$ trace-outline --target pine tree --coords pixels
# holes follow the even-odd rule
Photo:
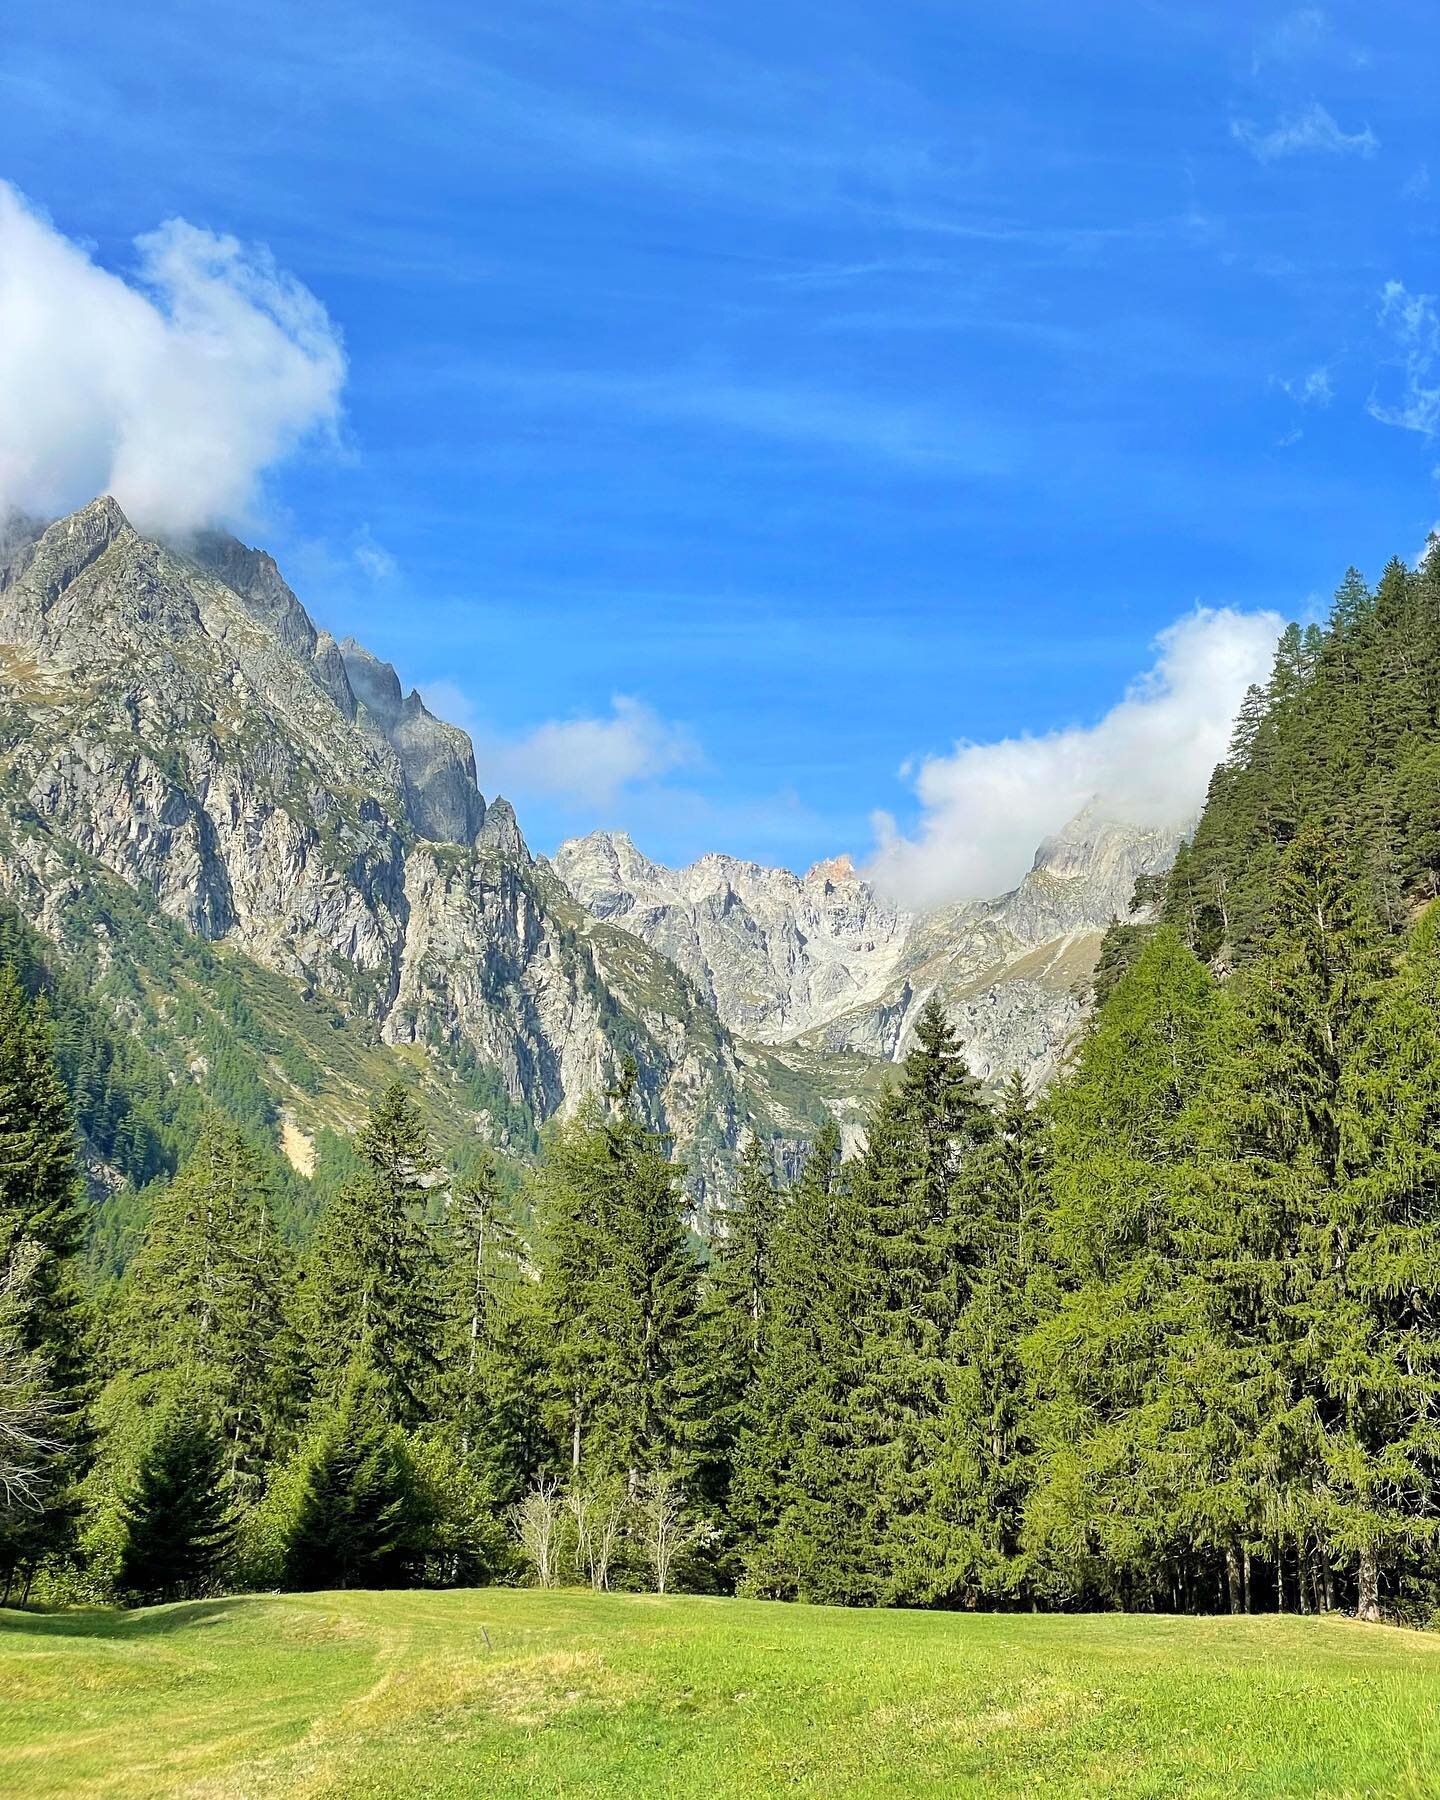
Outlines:
[[[745,1587],[760,1595],[834,1603],[858,1603],[874,1598],[875,1583],[864,1561],[863,1525],[866,1503],[848,1426],[848,1409],[856,1372],[856,1220],[836,1127],[828,1122],[817,1134],[797,1180],[784,1196],[775,1233],[765,1309],[767,1327],[755,1389],[736,1445],[731,1492],[733,1520],[741,1539]]]
[[[124,1535],[118,1579],[119,1590],[142,1604],[186,1598],[210,1591],[223,1573],[234,1536],[227,1492],[227,1447],[202,1404],[177,1399],[162,1410],[121,1513]]]
[[[399,1586],[413,1571],[424,1550],[427,1519],[402,1432],[392,1421],[393,1390],[389,1379],[358,1363],[348,1373],[333,1410],[323,1420],[302,1455],[295,1512],[288,1536],[285,1563],[286,1584],[300,1589]]]
[[[733,1198],[712,1217],[712,1252],[696,1325],[695,1387],[690,1399],[685,1463],[697,1499],[707,1508],[717,1533],[724,1538],[727,1563],[735,1536],[726,1513],[737,1442],[751,1410],[768,1339],[773,1246],[780,1204],[771,1145],[753,1133],[739,1161]]]
[[[931,1604],[1005,1603],[1024,1591],[1025,1561],[1021,1543],[1024,1502],[1031,1476],[1026,1382],[1020,1344],[1035,1322],[1032,1283],[1040,1267],[1042,1219],[1048,1203],[1048,1140],[1046,1127],[1017,1072],[1004,1089],[993,1134],[962,1172],[961,1197],[963,1289],[949,1342],[944,1407],[933,1428],[926,1505],[915,1517],[907,1547],[907,1584],[914,1597]]]
[[[547,1457],[537,1395],[545,1352],[525,1263],[525,1249],[494,1157],[486,1152],[450,1197],[445,1216],[451,1284],[442,1370],[425,1454],[433,1460],[448,1455],[461,1476],[486,1492],[499,1509],[515,1502]]]
[[[1334,1298],[1332,1264],[1339,1221],[1348,1205],[1342,1153],[1349,1069],[1382,991],[1389,955],[1360,883],[1325,833],[1307,827],[1284,853],[1269,913],[1265,950],[1249,963],[1236,990],[1236,1043],[1224,1083],[1217,1091],[1219,1123],[1228,1160],[1217,1173],[1215,1291],[1223,1310],[1223,1333],[1231,1348],[1231,1395],[1249,1395],[1250,1443],[1243,1480],[1252,1542],[1273,1565],[1282,1595],[1289,1563],[1303,1571],[1315,1554],[1325,1559],[1328,1501],[1322,1467],[1326,1376],[1315,1355]]]
[[[1405,1570],[1433,1554],[1440,1514],[1440,1344],[1433,1326],[1440,1303],[1440,916],[1433,907],[1416,926],[1400,973],[1366,1015],[1344,1061],[1336,1179],[1323,1212],[1309,1223],[1302,1254],[1314,1277],[1294,1305],[1298,1369],[1314,1401],[1322,1476],[1320,1512],[1314,1524],[1322,1557],[1351,1566],[1359,1617],[1379,1619],[1383,1581],[1393,1595]]]
[[[356,1359],[364,1361],[387,1388],[397,1421],[411,1427],[427,1417],[445,1327],[442,1263],[423,1211],[435,1167],[424,1123],[404,1084],[396,1081],[380,1096],[355,1142],[362,1166],[358,1175],[340,1189],[323,1213],[308,1260],[301,1312],[314,1389],[324,1402],[337,1398]]]

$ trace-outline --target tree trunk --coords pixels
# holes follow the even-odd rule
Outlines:
[[[1359,1551],[1357,1571],[1357,1599],[1356,1618],[1363,1622],[1378,1623],[1382,1619],[1379,1594],[1379,1570],[1377,1554],[1374,1545],[1367,1545]]]
[[[1243,1597],[1240,1561],[1234,1544],[1227,1544],[1225,1558],[1229,1608],[1231,1615],[1241,1613],[1243,1606]]]
[[[1243,1576],[1244,1610],[1248,1615],[1253,1611],[1252,1593],[1252,1575],[1250,1551],[1247,1545],[1243,1552]]]

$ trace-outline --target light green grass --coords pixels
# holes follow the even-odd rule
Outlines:
[[[1335,1620],[984,1616],[859,1612],[701,1599],[487,1591],[256,1597],[130,1612],[0,1613],[0,1792],[17,1795],[714,1796],[817,1795],[1440,1795],[1440,1638]]]

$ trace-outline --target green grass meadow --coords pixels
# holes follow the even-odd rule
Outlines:
[[[970,1615],[851,1611],[735,1601],[494,1590],[243,1597],[129,1612],[0,1613],[0,1793],[25,1796],[874,1795],[1440,1795],[1440,1637],[1330,1619]]]

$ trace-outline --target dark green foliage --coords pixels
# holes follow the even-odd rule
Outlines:
[[[1021,1543],[1024,1502],[1033,1480],[1027,1383],[1020,1347],[1034,1323],[1039,1286],[1049,1288],[1043,1269],[1043,1231],[1049,1192],[1048,1130],[1017,1073],[1006,1086],[996,1117],[996,1129],[964,1168],[957,1197],[957,1245],[963,1277],[946,1360],[944,1401],[927,1443],[927,1494],[912,1528],[907,1560],[913,1595],[928,1604],[1014,1603],[1027,1593],[1027,1562]]]
[[[140,1605],[186,1598],[212,1591],[223,1576],[234,1534],[227,1489],[227,1447],[201,1400],[176,1400],[161,1412],[121,1512],[124,1534],[118,1581],[119,1591]]]
[[[391,1418],[392,1390],[388,1379],[359,1364],[349,1370],[332,1411],[324,1418],[302,1455],[296,1504],[285,1553],[285,1581],[299,1589],[395,1586],[414,1575],[425,1546],[428,1510],[402,1434]]]
[[[734,1456],[733,1511],[742,1539],[746,1587],[762,1595],[839,1602],[863,1601],[874,1590],[864,1566],[863,1499],[849,1443],[847,1409],[855,1378],[856,1224],[848,1180],[841,1162],[838,1131],[823,1126],[783,1204],[773,1243],[766,1340]]]
[[[296,1370],[287,1317],[291,1258],[279,1238],[273,1214],[269,1168],[238,1128],[217,1119],[203,1129],[197,1148],[175,1179],[155,1194],[144,1240],[115,1300],[114,1358],[128,1377],[175,1376],[211,1406],[225,1445],[228,1479],[242,1495],[254,1498],[285,1434]]]
[[[334,1196],[322,1217],[307,1259],[299,1311],[308,1351],[313,1390],[325,1400],[336,1400],[357,1358],[367,1363],[390,1395],[394,1418],[409,1426],[425,1418],[428,1389],[436,1377],[443,1335],[444,1302],[439,1249],[425,1216],[428,1184],[436,1172],[426,1127],[404,1084],[394,1083],[378,1099],[356,1141],[361,1171]]]
[[[543,1235],[543,1300],[549,1337],[551,1412],[562,1458],[591,1475],[623,1473],[629,1482],[672,1466],[686,1434],[686,1395],[692,1391],[699,1273],[683,1218],[682,1173],[636,1116],[633,1069],[609,1098],[609,1116],[584,1118],[554,1135],[541,1171],[539,1208]]]
[[[89,1443],[85,1409],[90,1380],[84,1337],[86,1324],[77,1265],[83,1242],[83,1215],[76,1163],[76,1142],[69,1102],[52,1054],[50,1025],[42,1005],[29,1004],[12,970],[0,967],[0,1267],[9,1270],[23,1259],[27,1268],[24,1308],[14,1322],[16,1350],[33,1358],[56,1404],[47,1419],[36,1474],[47,1500],[43,1511],[13,1510],[0,1523],[0,1558],[8,1574],[66,1546],[74,1519],[74,1486],[83,1469]]]
[[[54,978],[30,933],[0,911],[0,1120],[0,1252],[34,1265],[3,1326],[26,1399],[58,1419],[41,1513],[0,1516],[0,1544],[11,1577],[63,1566],[81,1502],[84,1580],[150,1597],[204,1591],[233,1567],[251,1581],[311,1586],[492,1580],[520,1566],[506,1537],[523,1515],[531,1563],[600,1580],[659,1580],[671,1557],[594,1538],[600,1521],[668,1531],[685,1546],[672,1572],[691,1587],[851,1604],[1239,1609],[1352,1607],[1364,1617],[1428,1615],[1440,1588],[1440,550],[1420,572],[1392,563],[1373,592],[1352,572],[1325,627],[1284,633],[1269,683],[1248,693],[1193,841],[1106,934],[1095,979],[1096,1013],[1038,1104],[1015,1078],[996,1102],[980,1094],[939,1005],[922,1009],[912,1046],[849,1160],[827,1121],[788,1188],[754,1136],[698,1245],[670,1147],[645,1127],[658,1103],[646,1029],[620,1016],[578,939],[570,946],[600,998],[605,1032],[636,1054],[615,1092],[536,1139],[490,1068],[435,1040],[426,1076],[386,1088],[356,1138],[320,1132],[313,1183],[282,1169],[271,1146],[277,1094],[334,1093],[322,1039],[339,1015],[275,1023],[285,994],[242,960],[193,944],[102,885],[74,902],[68,976]],[[76,1273],[86,1231],[67,1085],[87,1144],[127,1177],[90,1221],[92,1267],[120,1271],[87,1321]],[[442,1159],[418,1107],[440,1079],[482,1118]],[[323,1208],[297,1284],[284,1247]],[[485,1148],[490,1141],[538,1154],[524,1181]],[[82,1481],[93,1428],[101,1455]]]

